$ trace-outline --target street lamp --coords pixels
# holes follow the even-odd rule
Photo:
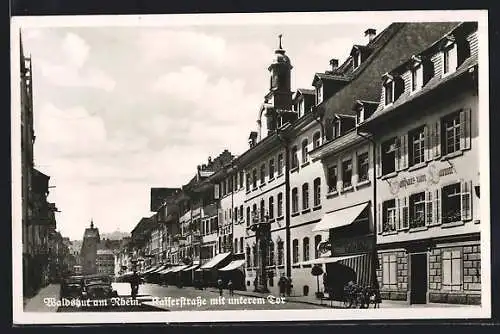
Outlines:
[[[269,218],[267,214],[262,217],[258,216],[257,212],[253,212],[252,216],[252,224],[247,228],[254,232],[255,232],[257,249],[257,259],[258,263],[257,268],[257,283],[255,288],[256,292],[260,292],[265,293],[269,292],[267,285],[267,270],[266,272],[268,250],[270,239],[271,239]]]

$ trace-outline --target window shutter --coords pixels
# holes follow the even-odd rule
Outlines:
[[[434,140],[433,138],[434,152],[433,157],[436,158],[440,157],[441,155],[441,122],[439,119],[434,125]]]
[[[375,165],[376,173],[376,177],[380,177],[382,173],[381,155],[381,145],[379,144],[380,145],[376,145],[376,167]]]
[[[402,159],[402,142],[401,138],[396,138],[395,141],[396,150],[395,155],[395,166],[396,171],[397,171],[401,170],[402,166],[401,167]]]
[[[408,197],[404,197],[403,199],[402,214],[402,224],[401,224],[403,229],[407,229],[409,226],[409,216],[408,201]]]
[[[430,152],[430,140],[429,127],[430,126],[426,125],[424,127],[424,155],[425,161],[429,161],[431,157]]]
[[[378,204],[377,217],[377,233],[380,234],[383,232],[383,224],[382,219],[383,215],[382,208],[382,203],[380,203]]]
[[[449,56],[449,68],[452,72],[456,70],[457,68],[458,61],[457,56],[457,46],[456,44],[450,49]]]
[[[465,109],[460,112],[460,148],[463,149],[470,149],[471,144],[470,121],[470,109]]]
[[[435,190],[434,199],[434,213],[433,222],[437,225],[441,224],[441,189],[439,188]]]
[[[396,200],[396,230],[400,230],[401,228],[401,219],[402,221],[401,212],[401,200],[402,199],[398,198]]]
[[[408,168],[408,159],[409,161],[408,154],[408,134],[406,134],[401,137],[402,156],[402,162],[401,169],[405,169]]]
[[[427,226],[430,225],[432,225],[433,221],[433,195],[432,191],[426,191],[425,195],[426,199],[425,205],[426,203],[425,212],[425,221]]]
[[[443,285],[451,285],[452,272],[451,271],[451,252],[445,250],[442,254],[442,281]]]
[[[356,184],[358,180],[358,173],[357,154],[355,151],[352,156],[352,170],[351,183],[353,186],[356,185]]]
[[[219,184],[214,184],[214,199],[219,199]]]
[[[472,205],[471,194],[472,182],[470,181],[462,181],[461,184],[461,217],[462,221],[468,221],[472,219],[471,206]]]

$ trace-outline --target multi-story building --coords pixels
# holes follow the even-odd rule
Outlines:
[[[83,274],[96,274],[97,270],[96,263],[97,251],[100,241],[100,237],[98,228],[94,227],[93,219],[91,221],[90,227],[85,229],[82,246],[80,254],[82,269]]]
[[[97,250],[96,259],[96,263],[97,273],[100,274],[104,274],[112,276],[116,275],[115,274],[115,256],[112,250],[108,249],[99,249]]]
[[[478,84],[477,80],[478,62],[477,23],[463,23],[457,24],[428,48],[416,53],[399,66],[388,71],[382,78],[380,102],[375,112],[361,123],[360,128],[373,136],[377,144],[377,181],[378,217],[377,240],[380,268],[378,274],[383,298],[405,300],[410,303],[442,302],[476,304],[480,303],[481,276],[480,263],[479,172]]]

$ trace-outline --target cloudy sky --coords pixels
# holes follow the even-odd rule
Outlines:
[[[23,27],[22,34],[25,53],[31,54],[33,64],[35,128],[35,165],[43,172],[51,176],[51,192],[48,200],[56,202],[61,212],[57,214],[58,231],[72,239],[80,239],[91,218],[102,232],[131,231],[140,218],[149,215],[149,187],[180,187],[194,175],[197,165],[227,149],[238,156],[247,148],[248,132],[255,129],[258,109],[268,89],[269,77],[267,69],[277,45],[277,35],[283,33],[283,45],[292,61],[292,89],[310,87],[314,73],[328,70],[330,58],[345,60],[353,44],[367,42],[363,33],[369,27],[381,32],[390,22],[358,20],[351,24],[294,24],[290,19],[272,24],[202,25],[91,27]]]

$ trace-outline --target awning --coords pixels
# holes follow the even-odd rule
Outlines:
[[[188,267],[188,265],[181,265],[183,266],[174,267],[171,272],[175,273],[179,272]]]
[[[246,260],[235,260],[237,261],[233,261],[226,266],[218,270],[223,271],[229,271],[237,269],[243,265],[244,265],[245,261]]]
[[[161,267],[159,266],[154,266],[156,267],[151,267],[142,273],[143,274],[148,274],[158,269],[159,268]]]
[[[229,256],[232,253],[228,252],[226,253],[222,253],[217,255],[209,261],[203,265],[202,265],[200,269],[211,269],[214,267]]]
[[[189,267],[183,269],[183,271],[189,271],[195,269],[199,266],[199,262],[194,262],[191,266],[187,266]]]
[[[168,265],[163,265],[156,268],[156,269],[150,272],[151,273],[158,273],[165,269],[167,266]]]
[[[171,268],[167,268],[162,270],[158,272],[158,274],[163,275],[168,273],[172,271],[173,270],[172,266]]]
[[[369,203],[365,203],[343,209],[338,210],[325,214],[321,220],[321,221],[316,224],[312,231],[325,231],[330,229],[339,227],[349,225],[354,222],[354,221],[368,205]]]
[[[366,254],[356,254],[358,255],[354,255],[335,257],[322,257],[300,263],[302,265],[318,264],[331,263],[340,261],[352,258],[359,257],[360,257]]]

